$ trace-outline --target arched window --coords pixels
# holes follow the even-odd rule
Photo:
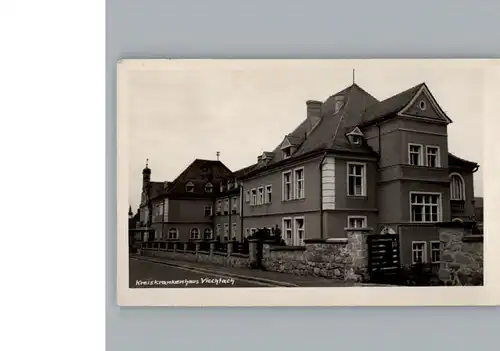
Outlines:
[[[170,228],[168,232],[168,239],[178,239],[178,230],[175,228]]]
[[[461,175],[457,173],[454,173],[450,175],[450,199],[453,200],[465,200],[465,194],[464,181]]]
[[[213,232],[211,228],[205,228],[204,233],[204,239],[213,239]]]
[[[193,239],[199,239],[199,235],[200,233],[198,228],[192,228],[190,234],[190,238]]]
[[[464,223],[462,219],[460,218],[455,218],[451,221],[453,222],[462,224]]]

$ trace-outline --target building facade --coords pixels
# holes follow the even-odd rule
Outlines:
[[[402,263],[439,262],[439,240],[435,222],[474,220],[474,200],[473,175],[479,167],[476,163],[462,159],[450,153],[448,147],[447,127],[452,121],[441,108],[426,85],[422,83],[390,98],[380,101],[355,84],[331,96],[323,102],[306,101],[306,118],[271,151],[260,154],[255,164],[233,172],[220,161],[196,160],[173,182],[156,183],[150,181],[151,170],[147,167],[143,170],[143,201],[140,208],[141,223],[154,229],[155,239],[186,240],[217,238],[223,240],[235,239],[240,241],[259,228],[279,227],[287,245],[300,246],[307,239],[345,237],[345,227],[371,227],[377,232],[399,233]]]

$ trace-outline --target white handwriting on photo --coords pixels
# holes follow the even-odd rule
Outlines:
[[[234,285],[236,281],[232,278],[202,278],[200,279],[191,279],[169,280],[136,280],[135,285],[138,286],[170,286],[175,285],[179,286],[180,285],[184,286],[195,285]]]

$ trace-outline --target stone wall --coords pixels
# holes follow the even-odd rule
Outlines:
[[[269,244],[264,244],[263,261],[263,265],[267,270],[298,275],[309,275],[348,280],[361,281],[366,278],[365,275],[367,263],[366,242],[366,236],[372,232],[371,228],[357,229],[346,229],[347,238],[323,239],[314,239],[306,240],[305,247],[287,247],[273,246]]]
[[[441,245],[441,254],[439,274],[439,278],[447,285],[483,285],[483,235],[472,235],[472,227],[462,223],[442,223],[439,228],[439,232]]]

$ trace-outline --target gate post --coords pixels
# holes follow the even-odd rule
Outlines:
[[[367,237],[373,232],[373,228],[345,228],[348,240],[347,249],[349,251],[351,258],[351,267],[346,268],[346,279],[351,280],[361,281],[366,278],[368,270],[368,260]]]

